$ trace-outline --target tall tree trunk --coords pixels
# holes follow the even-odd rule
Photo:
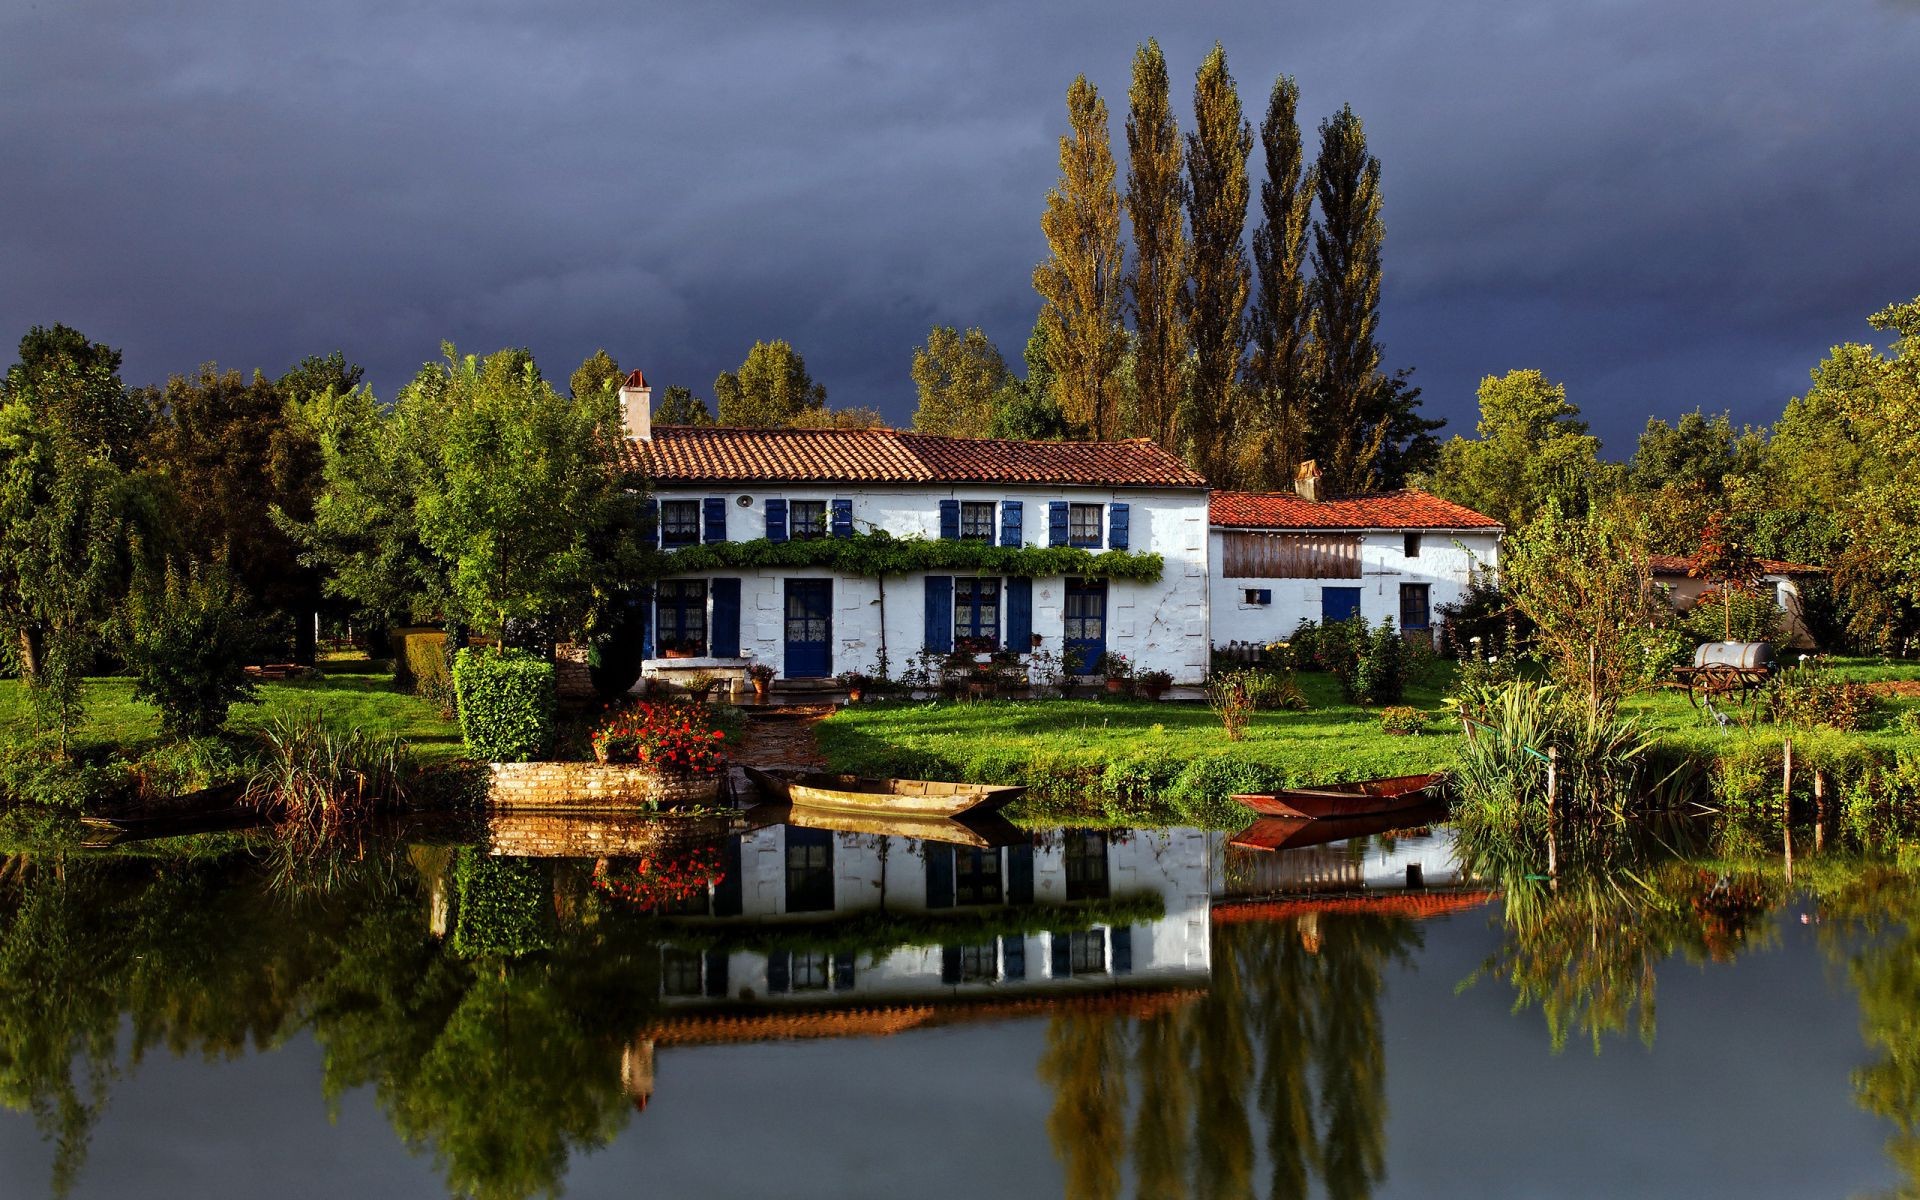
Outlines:
[[[44,659],[43,638],[39,631],[31,628],[22,628],[18,634],[19,664],[22,680],[31,681],[39,677]]]

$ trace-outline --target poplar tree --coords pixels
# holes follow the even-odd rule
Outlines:
[[[1118,435],[1118,389],[1115,377],[1125,343],[1120,318],[1122,256],[1119,241],[1119,199],[1115,185],[1116,167],[1109,140],[1107,107],[1083,74],[1068,89],[1069,134],[1060,140],[1060,183],[1050,192],[1041,222],[1052,256],[1034,271],[1033,283],[1044,302],[1040,320],[1047,333],[1047,359],[1054,376],[1055,395],[1069,420],[1095,438]]]
[[[1170,451],[1179,454],[1179,417],[1183,390],[1182,361],[1186,356],[1187,336],[1182,298],[1187,268],[1187,244],[1183,224],[1186,187],[1182,171],[1182,145],[1170,101],[1170,89],[1164,56],[1153,39],[1136,49],[1126,128],[1130,160],[1126,205],[1132,229],[1135,262],[1126,283],[1135,320],[1134,379],[1137,396],[1137,433],[1151,438]]]
[[[664,391],[661,402],[653,418],[657,425],[709,426],[714,424],[714,417],[705,400],[694,395],[689,388],[682,385],[670,385]]]
[[[1305,162],[1297,116],[1298,85],[1290,76],[1275,81],[1260,134],[1267,174],[1260,191],[1261,220],[1252,242],[1258,289],[1251,318],[1252,351],[1247,374],[1261,436],[1242,441],[1252,456],[1241,464],[1242,481],[1252,487],[1286,487],[1306,452],[1315,371],[1313,315],[1304,270],[1317,171]]]
[[[911,373],[920,397],[912,424],[917,432],[964,437],[988,437],[995,422],[996,397],[1012,377],[999,350],[981,329],[969,328],[964,334],[952,327],[938,325],[931,330],[926,345],[914,350]]]
[[[1317,337],[1319,408],[1314,450],[1331,494],[1363,491],[1389,432],[1389,423],[1376,410],[1388,399],[1379,383],[1380,350],[1376,342],[1384,228],[1380,217],[1380,163],[1368,150],[1362,122],[1347,105],[1321,124],[1316,189],[1320,215],[1313,228],[1313,296]]]
[[[751,427],[782,427],[797,424],[804,416],[825,411],[826,389],[812,379],[801,356],[784,339],[771,342],[756,341],[737,372],[721,372],[713,386],[721,425]]]
[[[1187,138],[1188,199],[1191,236],[1190,274],[1185,295],[1186,316],[1194,352],[1192,391],[1187,422],[1191,462],[1217,484],[1231,484],[1231,447],[1236,430],[1236,384],[1247,343],[1243,312],[1249,293],[1250,273],[1242,243],[1249,199],[1246,165],[1253,139],[1221,46],[1217,43],[1197,73],[1194,95],[1195,129]]]

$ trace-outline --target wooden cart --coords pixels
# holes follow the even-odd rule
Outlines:
[[[1685,689],[1690,703],[1698,709],[1703,702],[1731,697],[1738,702],[1750,699],[1753,693],[1765,687],[1773,672],[1771,646],[1763,642],[1720,642],[1703,644],[1696,648],[1692,664],[1674,669],[1674,683]]]

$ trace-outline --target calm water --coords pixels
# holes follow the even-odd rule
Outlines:
[[[606,859],[565,851],[621,849],[618,830],[497,828],[473,841],[415,832],[324,863],[229,839],[188,858],[163,849],[30,856],[0,869],[0,1195],[370,1197],[425,1195],[1087,1197],[1841,1196],[1915,1189],[1920,1150],[1904,1125],[1920,1115],[1920,874],[1801,835],[1790,875],[1771,830],[1663,833],[1664,844],[1556,843],[1553,879],[1542,850],[1437,828],[1300,847],[1301,830],[1265,825],[1240,839],[1197,831],[1054,832],[987,847],[772,824],[710,845]],[[498,857],[487,848],[552,851],[554,857]]]

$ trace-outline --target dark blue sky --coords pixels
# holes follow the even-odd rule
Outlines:
[[[525,344],[559,379],[595,347],[701,393],[759,337],[793,340],[836,404],[870,404],[903,421],[911,413],[910,353],[931,324],[982,325],[1015,361],[1037,307],[1029,272],[1045,252],[1037,217],[1055,172],[1067,82],[1084,70],[1121,117],[1133,46],[1151,34],[1165,46],[1184,117],[1193,69],[1217,37],[1255,117],[1277,72],[1299,78],[1308,125],[1350,101],[1384,164],[1388,264],[1382,332],[1389,366],[1415,366],[1430,409],[1468,431],[1479,377],[1529,365],[1558,378],[1620,453],[1649,414],[1730,408],[1740,420],[1770,420],[1831,343],[1866,337],[1865,314],[1920,293],[1920,5],[1911,0],[1623,0],[1552,4],[1370,0],[1347,4],[741,4],[320,2],[298,5],[10,0],[0,13],[0,337],[9,345],[30,324],[64,321],[126,350],[129,382],[154,381],[204,360],[279,371],[302,354],[344,348],[386,397],[447,338],[472,351]]]

